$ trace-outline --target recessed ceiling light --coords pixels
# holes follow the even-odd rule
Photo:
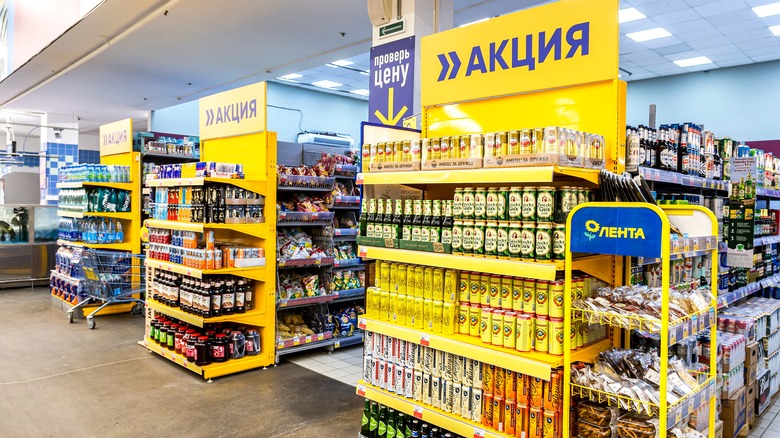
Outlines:
[[[774,26],[770,26],[769,29],[773,34],[775,36],[780,36],[780,25],[776,25]]]
[[[699,57],[694,57],[680,60],[672,61],[677,65],[681,67],[689,67],[707,64],[713,63],[708,57],[704,56]]]
[[[484,18],[480,19],[470,22],[461,25],[458,27],[463,27],[478,23],[486,21],[490,19],[491,18]]]
[[[776,3],[771,3],[759,6],[757,6],[752,8],[758,17],[766,17],[780,14],[780,2],[774,2]]]
[[[643,13],[632,7],[621,9],[619,11],[619,23],[624,23],[641,19],[646,18],[646,17]]]
[[[353,63],[353,62],[346,60],[338,60],[331,63],[332,64],[342,67],[352,65]]]
[[[368,96],[369,94],[369,90],[365,89],[358,89],[356,90],[352,90],[350,91],[351,93],[363,96]]]
[[[368,76],[370,76],[370,72],[366,71],[361,71],[360,74]]]
[[[286,80],[291,80],[296,79],[302,77],[302,75],[301,74],[293,73],[291,74],[289,74],[278,77],[277,79]]]
[[[327,88],[329,89],[337,87],[344,85],[343,84],[328,80],[323,80],[312,83],[312,85],[323,88]]]
[[[626,36],[630,38],[636,42],[643,42],[655,39],[667,37],[672,36],[672,34],[663,28],[660,27],[642,31],[627,33]]]

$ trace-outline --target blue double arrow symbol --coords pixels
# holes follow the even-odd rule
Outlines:
[[[206,112],[206,116],[207,118],[206,122],[206,126],[213,124],[214,120],[214,113],[213,109],[207,109]]]
[[[437,81],[442,81],[446,78],[451,80],[455,78],[458,72],[461,65],[461,62],[456,52],[455,51],[451,51],[446,54],[441,54],[437,55],[442,67],[440,74]],[[448,54],[452,62],[452,67],[451,72],[450,70],[450,63],[446,55]],[[447,78],[447,73],[449,70],[450,72],[449,76]]]

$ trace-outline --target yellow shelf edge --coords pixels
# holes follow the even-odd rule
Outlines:
[[[549,380],[552,369],[563,366],[563,355],[557,356],[534,352],[520,352],[509,348],[497,347],[483,343],[479,338],[461,334],[449,335],[439,334],[375,319],[369,316],[362,316],[359,320],[359,327],[369,331],[419,344],[426,342],[432,348],[478,360],[545,380]]]
[[[60,246],[82,247],[96,249],[116,250],[127,251],[132,251],[132,243],[102,244],[92,244],[81,242],[73,242],[59,239],[61,240],[57,240],[57,244]]]
[[[512,260],[491,259],[457,255],[367,246],[359,246],[360,257],[385,261],[415,264],[436,267],[509,276],[551,281],[556,279],[557,270],[563,270],[564,262],[527,262]]]
[[[207,182],[229,184],[256,192],[261,193],[267,193],[268,182],[263,180],[236,179],[228,178],[197,177],[191,178],[173,178],[151,179],[145,180],[145,186],[150,187],[168,187],[191,186],[201,186]]]
[[[550,183],[555,180],[556,174],[585,180],[594,184],[598,184],[599,170],[595,169],[551,166],[531,166],[527,167],[493,168],[441,170],[405,172],[371,172],[363,173],[363,185],[390,184],[417,185],[440,184],[475,184],[480,185],[497,184]]]
[[[76,212],[61,210],[57,210],[57,216],[64,217],[74,218],[95,217],[101,217],[121,219],[132,220],[133,218],[133,213],[131,212]]]
[[[158,344],[149,338],[144,338],[144,344],[145,348],[193,372],[202,376],[203,372],[202,368],[187,360],[181,355],[167,349]]]
[[[576,350],[572,350],[571,355],[571,362],[581,362],[592,363],[597,354],[603,351],[609,350],[612,346],[612,341],[608,336],[607,338],[590,345],[581,348]]]
[[[199,327],[202,327],[207,324],[212,324],[224,322],[243,321],[250,321],[255,318],[261,317],[265,313],[255,309],[242,313],[235,313],[230,315],[226,315],[204,318],[185,312],[177,308],[170,307],[151,299],[147,299],[146,305],[158,312],[165,314]],[[250,325],[261,326],[263,325],[255,321]]]
[[[247,268],[228,268],[216,270],[204,270],[168,262],[146,258],[145,262],[148,267],[169,271],[201,279],[203,275],[219,275],[230,274],[250,278],[257,279],[254,274],[261,274],[265,272],[266,266]]]
[[[458,415],[445,412],[432,406],[422,404],[411,399],[403,398],[393,393],[372,386],[362,380],[357,382],[356,394],[404,413],[410,416],[448,430],[459,435],[467,437],[506,438],[511,436],[490,429],[483,425],[463,418]]]
[[[267,234],[266,223],[250,224],[232,224],[210,223],[199,223],[151,219],[145,221],[147,227],[177,230],[189,231],[201,233],[206,229],[224,229],[238,232],[260,238],[266,238]]]
[[[270,365],[268,361],[268,354],[259,354],[255,356],[249,356],[239,359],[231,359],[222,363],[214,363],[202,366],[198,366],[193,363],[186,360],[185,357],[159,345],[149,338],[144,338],[144,345],[147,349],[183,367],[200,375],[205,379],[213,378]]]

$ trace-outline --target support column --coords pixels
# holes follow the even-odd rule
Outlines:
[[[50,113],[45,113],[41,118],[40,150],[42,155],[49,155],[49,157],[42,156],[40,160],[41,204],[57,205],[58,191],[56,187],[58,180],[59,169],[79,162],[78,140],[79,136],[78,127],[78,118],[74,115]],[[99,162],[99,154],[96,161]]]

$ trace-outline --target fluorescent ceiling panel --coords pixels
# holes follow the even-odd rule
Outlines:
[[[709,64],[713,62],[707,57],[705,56],[701,56],[673,61],[676,64],[681,67],[691,67],[695,66]]]
[[[278,77],[278,79],[285,80],[293,80],[302,77],[302,75],[297,73],[291,73],[293,74],[289,74]]]
[[[619,11],[619,23],[624,23],[641,19],[646,18],[646,16],[636,9],[632,7],[621,9]]]
[[[766,17],[780,14],[780,2],[773,2],[775,3],[764,4],[766,5],[757,6],[752,8],[755,13],[758,17]]]
[[[662,27],[655,28],[626,34],[628,37],[637,42],[643,42],[661,38],[669,37],[673,35]]]
[[[484,18],[480,19],[463,24],[458,27],[463,27],[478,23],[486,21],[490,19],[491,18]]]
[[[352,90],[350,91],[351,93],[363,96],[368,96],[369,94],[369,90],[365,89],[358,89],[356,90]]]
[[[343,59],[341,60],[333,61],[331,64],[342,67],[347,66],[354,64],[352,61],[344,60]]]
[[[330,89],[338,87],[343,85],[343,84],[336,82],[328,80],[320,80],[322,81],[313,82],[312,85],[322,88],[328,88]]]
[[[769,29],[775,37],[776,36],[780,36],[780,25],[776,25],[774,26],[770,26]]]

